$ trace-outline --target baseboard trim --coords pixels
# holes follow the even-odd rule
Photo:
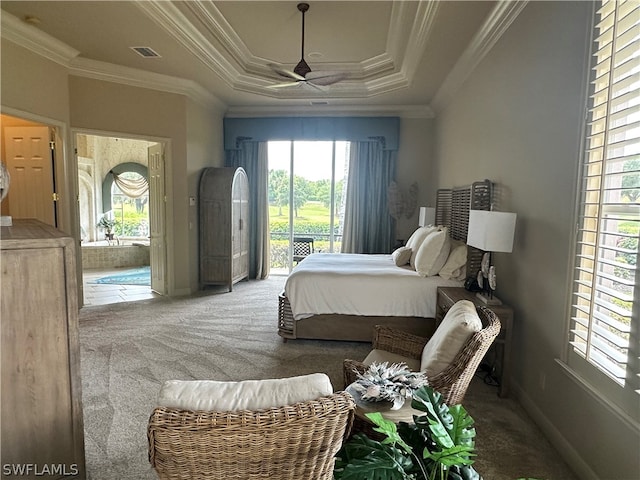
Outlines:
[[[556,427],[543,413],[532,400],[519,384],[512,382],[512,389],[516,397],[524,409],[543,432],[552,445],[555,447],[559,454],[574,472],[579,479],[584,480],[600,480],[598,477]]]

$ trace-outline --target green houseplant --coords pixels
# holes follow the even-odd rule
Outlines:
[[[473,420],[461,405],[447,406],[442,399],[441,395],[430,387],[424,386],[415,391],[412,400],[412,408],[422,411],[424,415],[415,416],[413,425],[401,421],[398,425],[388,420],[384,419],[380,413],[371,413],[366,415],[376,426],[375,431],[381,433],[385,438],[380,441],[372,439],[361,433],[355,435],[345,443],[337,455],[334,476],[335,480],[482,480],[481,476],[473,469],[474,444],[475,432]]]
[[[106,238],[113,241],[113,236],[112,229],[114,228],[116,221],[110,218],[105,215],[103,215],[99,221],[97,226],[105,231]]]

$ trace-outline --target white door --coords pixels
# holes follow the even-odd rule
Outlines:
[[[6,161],[11,177],[10,189],[6,200],[9,208],[8,214],[16,219],[29,218],[35,218],[49,225],[56,226],[54,195],[54,181],[52,161],[52,152],[50,144],[51,136],[50,128],[46,126],[5,127],[4,132]]]
[[[150,244],[151,286],[152,290],[162,295],[167,295],[166,278],[166,249],[165,226],[165,193],[163,144],[155,144],[148,149],[149,193],[149,210]]]

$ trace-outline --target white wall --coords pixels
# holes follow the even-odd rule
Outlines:
[[[512,254],[495,254],[498,277],[497,295],[515,308],[513,357],[515,389],[522,402],[578,473],[578,478],[640,479],[638,460],[640,441],[638,431],[615,415],[607,406],[590,395],[583,386],[570,378],[556,361],[563,353],[566,343],[565,332],[568,316],[572,227],[583,116],[588,37],[592,2],[529,2],[520,15],[451,101],[436,117],[436,176],[440,186],[463,185],[486,177],[497,183],[498,209],[518,213],[515,247]]]

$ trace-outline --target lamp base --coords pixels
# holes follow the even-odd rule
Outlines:
[[[10,216],[0,216],[0,226],[12,226],[12,217]]]
[[[483,292],[478,292],[477,294],[476,292],[476,297],[482,302],[487,305],[502,305],[502,301],[498,298],[494,296],[489,297],[487,293]]]

